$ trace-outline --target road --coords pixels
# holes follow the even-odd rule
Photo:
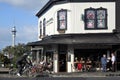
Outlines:
[[[71,77],[73,78],[69,77],[54,77],[56,78],[50,77],[44,77],[30,78],[22,78],[24,77],[20,78],[21,77],[14,78],[4,77],[0,77],[0,80],[120,80],[120,77]]]

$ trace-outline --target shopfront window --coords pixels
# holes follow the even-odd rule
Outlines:
[[[88,29],[107,29],[107,9],[100,7],[102,8],[96,8],[98,9],[93,8],[89,8],[85,9],[85,27],[86,31]]]

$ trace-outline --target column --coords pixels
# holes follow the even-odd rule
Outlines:
[[[68,45],[68,47],[67,58],[68,56],[67,60],[68,58],[67,63],[67,71],[68,73],[73,72],[73,65],[74,57],[73,53],[74,55],[74,50],[72,46],[73,45]]]
[[[54,45],[53,48],[54,53],[53,56],[53,69],[54,73],[57,73],[58,71],[58,50],[57,45]]]

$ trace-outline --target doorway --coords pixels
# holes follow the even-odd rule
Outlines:
[[[59,72],[66,72],[66,62],[67,64],[66,59],[66,54],[64,53],[60,54],[59,55]]]
[[[67,70],[67,63],[66,59],[67,51],[67,45],[59,45],[58,48],[59,53],[58,62],[59,68],[59,72],[66,72]]]

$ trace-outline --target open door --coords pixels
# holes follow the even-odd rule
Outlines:
[[[66,59],[67,51],[67,46],[65,45],[59,45],[59,49],[58,47],[59,51],[59,58],[58,56],[59,59],[58,60],[59,72],[66,72],[67,70],[67,63]]]
[[[66,72],[66,64],[67,66],[66,62],[67,64],[66,59],[66,54],[64,52],[63,54],[59,54],[59,72]]]

